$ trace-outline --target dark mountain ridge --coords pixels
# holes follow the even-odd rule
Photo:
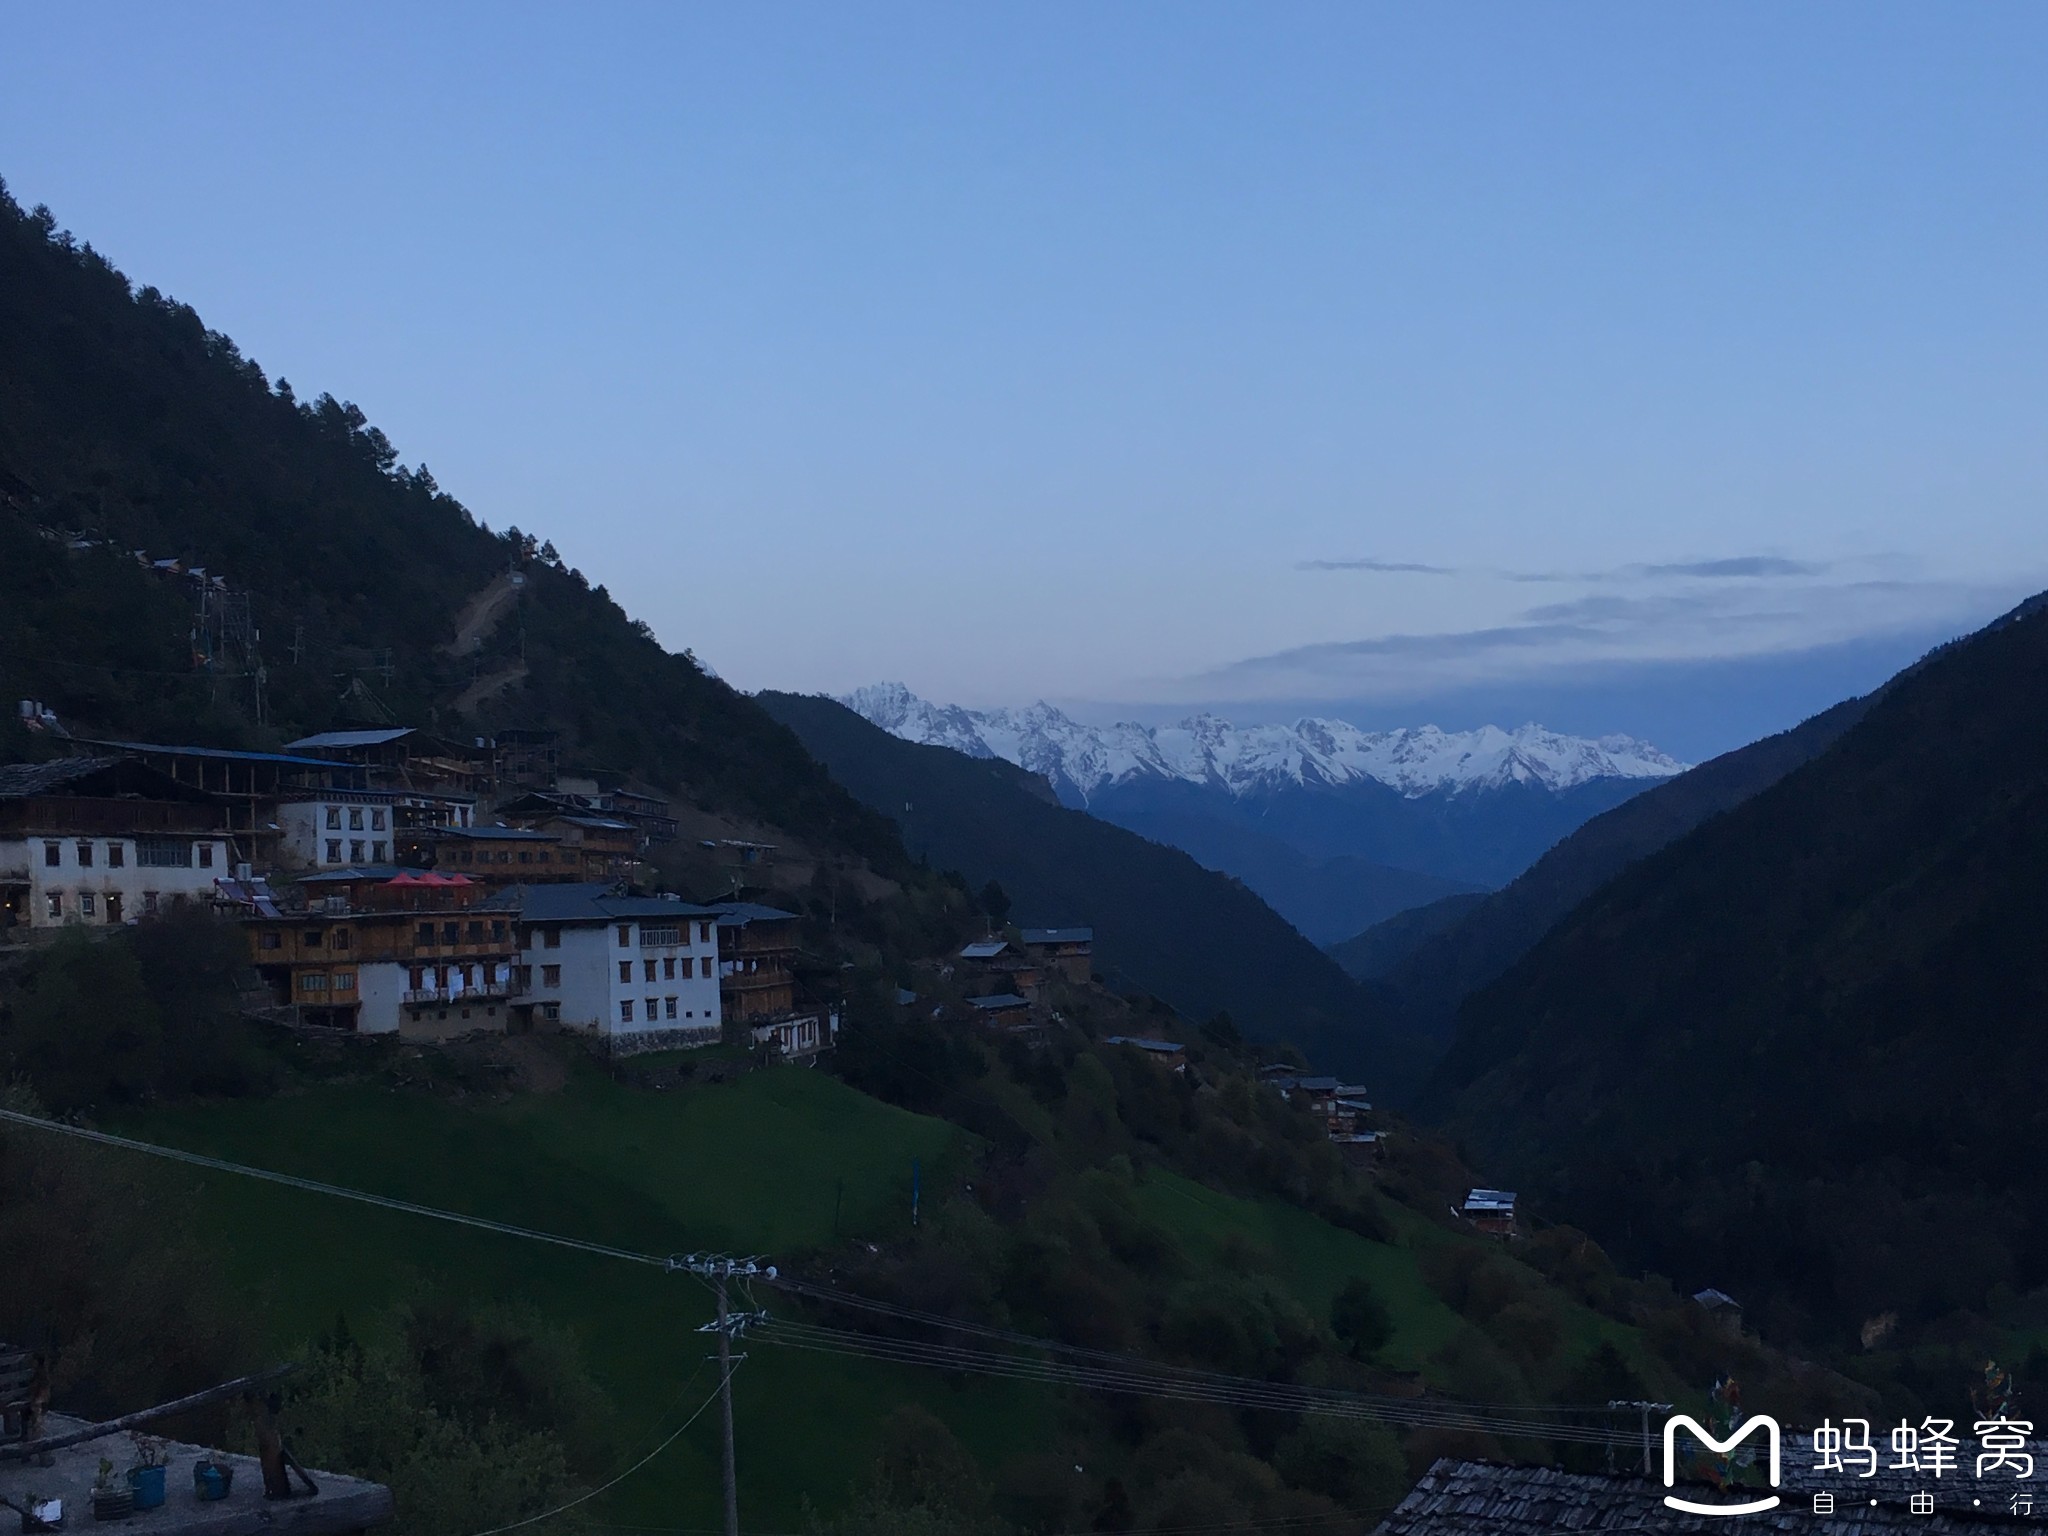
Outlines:
[[[2038,598],[1977,635],[1942,649],[1889,684],[1823,752],[1634,865],[1580,904],[1462,1009],[1458,1037],[1424,1100],[1487,1160],[1561,1216],[1605,1232],[1633,1261],[1738,1295],[1782,1331],[1842,1336],[1887,1311],[1912,1319],[1994,1306],[1997,1295],[2048,1284],[2048,1120],[2036,1088],[2048,1072],[2048,946],[2041,939],[2048,912],[2048,616]]]
[[[909,849],[940,867],[959,869],[973,887],[995,879],[1012,899],[1014,920],[1042,925],[1091,925],[1096,931],[1097,967],[1117,986],[1151,992],[1192,1018],[1226,1010],[1250,1039],[1290,1039],[1327,1070],[1355,1074],[1376,1066],[1387,1043],[1372,1001],[1342,970],[1241,883],[1203,867],[1186,854],[1059,804],[1042,778],[1004,761],[902,741],[829,698],[765,692],[758,700],[771,716],[786,724],[856,798],[896,820]]]

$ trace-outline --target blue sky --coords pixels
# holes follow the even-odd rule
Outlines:
[[[1233,6],[15,7],[8,16],[0,174],[131,273],[188,301],[295,389],[350,398],[489,523],[541,531],[676,647],[691,646],[738,685],[837,690],[884,677],[965,704],[1052,700],[1109,712],[1335,713],[1453,724],[1474,713],[1660,736],[1691,755],[1794,718],[2047,583],[2048,9],[2022,5]]]

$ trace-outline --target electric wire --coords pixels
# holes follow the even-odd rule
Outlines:
[[[980,1334],[1022,1347],[1065,1354],[1094,1363],[1067,1365],[1026,1356],[830,1328],[791,1319],[769,1318],[758,1328],[765,1341],[801,1349],[1096,1390],[1303,1413],[1320,1413],[1421,1427],[1465,1428],[1520,1438],[1563,1440],[1606,1445],[1627,1437],[1621,1429],[1537,1422],[1425,1399],[1384,1398],[1276,1383],[1175,1366],[940,1317],[849,1293],[777,1277],[770,1282],[787,1291],[929,1326]],[[0,1108],[0,1120],[93,1143],[493,1233],[685,1273],[690,1270],[672,1259],[435,1208]],[[1599,1415],[1608,1409],[1542,1409]]]
[[[497,1536],[551,1519],[612,1489],[660,1455],[695,1422],[727,1386],[742,1361],[734,1360],[722,1375],[719,1383],[697,1408],[663,1441],[639,1460],[608,1481],[548,1511],[476,1533],[472,1536]]]

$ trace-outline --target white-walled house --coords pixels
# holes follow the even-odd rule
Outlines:
[[[132,921],[188,901],[211,901],[216,879],[233,874],[225,807],[212,795],[183,784],[130,757],[83,757],[0,767],[0,926],[55,927],[73,924],[106,925]]]
[[[611,885],[580,883],[519,887],[520,982],[532,1024],[601,1035],[616,1054],[716,1043],[721,1031],[718,967],[718,911],[675,900],[621,896]]]
[[[329,789],[294,790],[279,799],[275,813],[280,861],[292,868],[328,870],[357,866],[380,866],[395,862],[397,833],[420,826],[468,827],[473,820],[474,802],[466,797],[427,794],[398,790]]]

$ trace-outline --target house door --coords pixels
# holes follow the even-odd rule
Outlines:
[[[110,892],[105,895],[106,921],[110,924],[120,924],[123,920],[123,901],[122,894],[118,892]]]

